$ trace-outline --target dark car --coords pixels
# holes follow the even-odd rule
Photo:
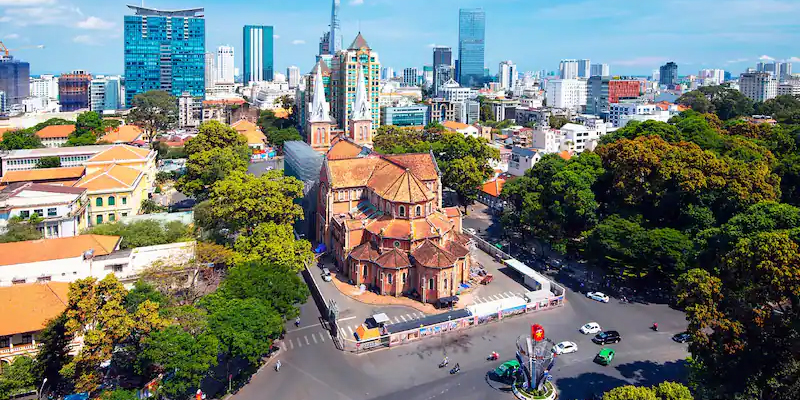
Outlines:
[[[604,331],[597,334],[592,340],[595,344],[601,344],[617,343],[621,341],[621,335],[616,331]]]
[[[673,340],[679,343],[684,343],[690,340],[690,336],[688,332],[683,332],[677,334],[672,337],[672,341]]]

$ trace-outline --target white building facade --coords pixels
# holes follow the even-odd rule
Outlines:
[[[498,76],[499,80],[500,88],[507,91],[514,91],[517,82],[519,77],[517,66],[510,60],[500,62],[498,72]]]
[[[608,64],[603,63],[601,64],[592,64],[590,68],[590,76],[610,76],[610,69]]]
[[[9,219],[17,217],[28,220],[34,213],[42,219],[36,226],[45,239],[80,235],[80,230],[87,228],[88,218],[88,203],[87,190],[83,188],[45,184],[37,184],[29,182],[11,184],[0,192],[0,233],[5,231]]]
[[[297,89],[300,85],[300,69],[296,66],[291,66],[287,68],[287,78],[288,84],[290,89]]]
[[[587,93],[587,84],[586,80],[578,79],[558,79],[548,81],[546,88],[546,103],[548,107],[570,109],[578,109],[586,105]]]
[[[40,75],[40,78],[30,78],[30,97],[41,97],[53,100],[57,100],[59,95],[59,90],[58,86],[59,78],[52,75]]]
[[[578,60],[562,60],[559,65],[559,70],[560,74],[559,75],[560,79],[575,79],[579,77],[578,72]]]
[[[405,68],[403,71],[403,86],[409,87],[417,85],[418,75],[418,69],[414,67],[409,68]]]
[[[216,64],[217,72],[217,83],[235,83],[235,65],[234,48],[231,46],[219,46],[217,50],[217,60]]]
[[[778,86],[778,80],[773,74],[766,72],[756,72],[754,73],[744,73],[740,75],[739,84],[739,91],[745,96],[756,102],[763,102],[777,96]]]

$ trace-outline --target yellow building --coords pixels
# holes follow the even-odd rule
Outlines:
[[[257,125],[247,120],[241,120],[231,125],[237,132],[245,137],[249,147],[255,152],[263,152],[266,148],[267,138]]]
[[[92,226],[108,222],[113,222],[129,215],[135,215],[139,213],[142,201],[147,199],[155,181],[156,168],[155,151],[124,145],[116,145],[96,155],[85,162],[86,168],[86,175],[74,186],[88,189],[89,207],[89,221]]]

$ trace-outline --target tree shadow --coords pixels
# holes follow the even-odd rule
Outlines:
[[[636,385],[649,386],[655,385],[664,381],[673,381],[687,383],[688,377],[688,362],[685,360],[677,360],[675,361],[669,361],[661,364],[651,361],[637,361],[625,364],[621,364],[615,367],[625,378],[635,381]]]
[[[555,385],[559,393],[559,398],[566,399],[591,399],[595,394],[600,394],[616,387],[628,384],[629,383],[621,379],[600,373],[591,372],[589,373],[584,373],[575,377],[564,378],[556,379]]]

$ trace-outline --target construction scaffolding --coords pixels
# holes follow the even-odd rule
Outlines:
[[[307,143],[300,141],[289,141],[284,143],[284,172],[286,176],[292,176],[304,183],[304,196],[300,201],[304,211],[304,221],[298,221],[295,227],[297,232],[304,235],[306,239],[313,241],[314,237],[316,217],[317,198],[321,168],[324,158],[324,156],[310,147]]]

